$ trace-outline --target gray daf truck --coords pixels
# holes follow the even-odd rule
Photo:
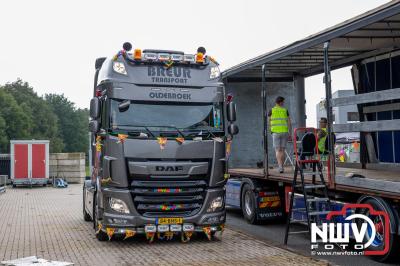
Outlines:
[[[90,116],[89,129],[91,133],[92,157],[91,178],[85,181],[83,189],[83,216],[86,221],[93,221],[97,238],[101,241],[107,240],[117,236],[128,237],[138,234],[155,235],[176,235],[195,232],[205,232],[209,237],[223,229],[225,218],[225,186],[227,179],[227,161],[226,144],[239,131],[234,122],[236,118],[235,104],[226,97],[217,62],[211,57],[205,55],[205,49],[200,47],[196,54],[187,54],[177,51],[155,50],[135,50],[131,52],[132,47],[130,43],[125,43],[122,50],[115,57],[97,59],[93,95],[90,105]]]

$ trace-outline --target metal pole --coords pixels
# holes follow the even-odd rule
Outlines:
[[[266,68],[264,63],[262,66],[262,102],[263,100],[262,106],[262,110],[264,127],[263,132],[264,152],[264,164],[263,162],[264,170],[264,174],[267,178],[268,174],[268,127],[267,114],[266,93]]]
[[[327,119],[328,121],[327,126],[327,130],[328,138],[327,136],[329,150],[328,165],[329,163],[328,172],[328,176],[330,185],[334,185],[335,166],[334,151],[334,142],[332,138],[332,130],[333,118],[331,102],[332,97],[331,80],[331,76],[329,64],[329,59],[328,55],[329,47],[329,41],[324,43],[324,78],[326,98],[326,103]]]

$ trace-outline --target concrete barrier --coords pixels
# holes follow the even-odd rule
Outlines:
[[[49,161],[50,169],[50,178],[61,178],[65,179],[69,183],[83,183],[86,175],[85,166],[85,153],[51,153],[50,156],[50,163]]]

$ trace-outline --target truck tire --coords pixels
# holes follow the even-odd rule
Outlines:
[[[370,204],[375,210],[384,211],[388,214],[390,220],[390,224],[394,225],[395,228],[397,228],[397,222],[394,218],[394,211],[383,199],[375,197],[370,197],[361,203]],[[389,251],[387,254],[380,256],[371,256],[371,260],[372,259],[379,262],[386,262],[391,260],[396,257],[399,249],[399,238],[397,234],[390,232],[389,245]],[[383,227],[378,225],[384,223],[380,217],[375,217],[375,219],[372,219],[376,226],[377,230],[377,235],[373,243],[368,248],[368,250],[382,250],[384,246],[385,240],[384,241]],[[360,213],[368,216],[368,209],[363,209]]]
[[[101,230],[98,230],[98,227],[99,223],[97,217],[98,210],[97,201],[97,194],[94,194],[94,200],[93,198],[94,204],[94,209],[93,213],[94,219],[93,218],[96,235],[96,238],[100,241],[105,241],[109,240],[107,234]]]
[[[242,188],[241,197],[241,207],[244,218],[251,224],[257,224],[258,222],[256,210],[256,199],[253,191],[250,185],[246,183],[245,183]]]
[[[85,185],[83,188],[83,215],[84,221],[88,221],[86,222],[92,221],[92,220],[91,216],[87,213],[85,206],[86,200]]]

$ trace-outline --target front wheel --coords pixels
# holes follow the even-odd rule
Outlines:
[[[244,218],[251,224],[257,224],[258,222],[256,210],[256,199],[253,190],[252,190],[250,185],[246,183],[243,187],[242,189],[241,198],[241,207]]]

